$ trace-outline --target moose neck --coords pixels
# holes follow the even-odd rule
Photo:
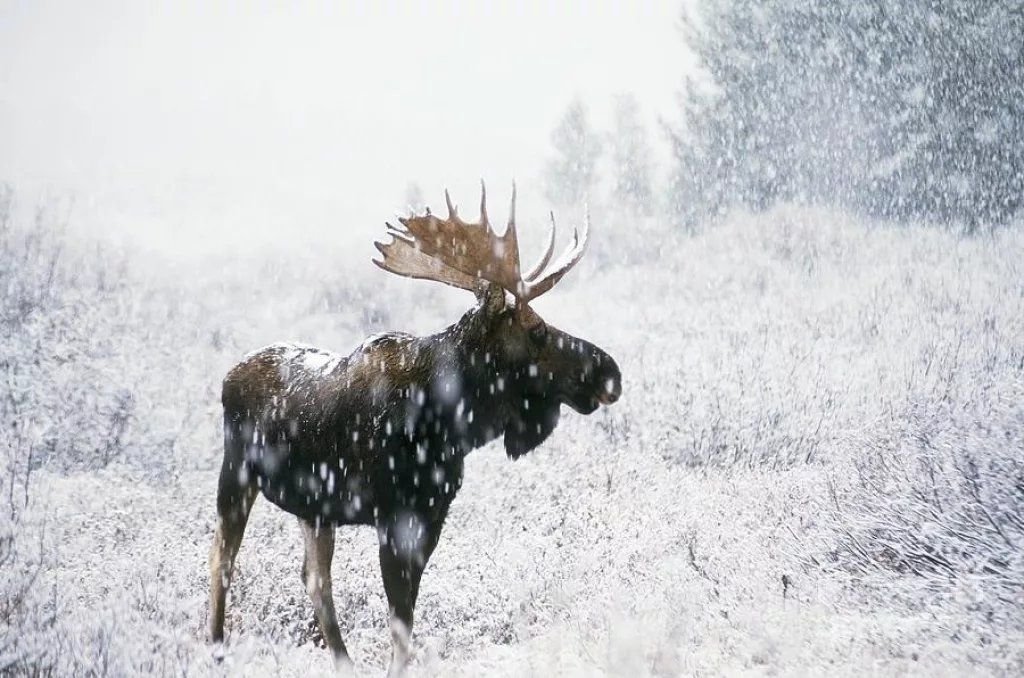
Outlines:
[[[456,323],[439,333],[422,339],[429,359],[430,382],[423,406],[430,407],[444,424],[449,441],[463,454],[483,445],[503,434],[508,423],[511,395],[508,389],[508,379],[497,359],[498,351],[487,345],[489,317],[483,307],[477,307],[467,313]]]

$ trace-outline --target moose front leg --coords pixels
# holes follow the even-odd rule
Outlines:
[[[402,675],[409,659],[414,610],[422,574],[440,536],[443,519],[428,522],[414,512],[402,512],[378,526],[380,538],[380,565],[384,585],[389,604],[393,651],[388,677],[393,678]]]

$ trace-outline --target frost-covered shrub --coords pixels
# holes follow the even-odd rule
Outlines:
[[[1020,546],[1021,370],[1024,366],[1024,240],[1018,231],[964,240],[928,226],[866,224],[832,211],[784,208],[756,216],[733,214],[718,229],[690,237],[677,234],[625,258],[600,240],[627,243],[620,224],[595,225],[593,255],[536,307],[548,321],[603,346],[621,364],[623,399],[588,418],[567,412],[546,445],[512,464],[496,444],[469,455],[464,484],[420,589],[412,675],[634,675],[822,673],[869,664],[883,673],[1019,672],[1024,631],[1009,585],[1022,579]],[[212,537],[220,433],[219,381],[240,355],[274,340],[300,340],[346,352],[372,330],[428,332],[455,321],[471,302],[465,293],[336,266],[329,251],[142,267],[112,251],[66,238],[60,261],[76,263],[17,327],[4,325],[0,407],[19,424],[0,440],[0,622],[0,668],[61,674],[305,675],[330,668],[300,576],[302,542],[292,518],[260,498],[247,528],[228,610],[229,642],[219,650],[206,644],[207,555]],[[335,595],[345,638],[362,673],[379,673],[391,656],[374,530],[339,529],[335,559]]]
[[[46,647],[34,642],[35,638],[51,631],[55,623],[54,610],[45,608],[46,596],[40,596],[41,575],[44,564],[42,559],[46,544],[41,538],[37,544],[30,543],[31,533],[8,504],[0,510],[0,567],[4,574],[0,579],[0,675],[41,675],[53,670],[55,659]]]
[[[1020,443],[1024,438],[1024,369],[1016,352],[1004,345],[984,351],[984,328],[974,328],[958,343],[922,357],[922,365],[912,379],[907,395],[857,442],[859,452],[851,461],[855,479],[849,491],[839,493],[843,565],[861,573],[880,567],[925,577],[949,580],[958,577],[984,578],[996,587],[1018,592],[1024,584],[1024,459]],[[972,361],[968,354],[983,354]]]
[[[934,403],[914,408],[895,417],[890,428],[869,443],[864,457],[855,463],[857,490],[842,501],[858,503],[856,519],[849,520],[844,544],[850,552],[847,564],[858,569],[882,567],[923,576],[951,577],[965,575],[986,577],[1009,590],[1019,590],[1024,582],[1024,520],[1024,460],[1015,444],[1024,434],[1024,413],[1019,404],[1011,405],[1006,417],[991,421],[992,410],[980,414],[971,405]],[[1024,392],[1013,393],[1018,404]]]
[[[56,209],[39,209],[33,224],[11,224],[8,199],[4,230],[0,242],[0,286],[6,290],[0,302],[0,374],[5,388],[0,403],[0,416],[11,423],[11,435],[4,440],[10,457],[29,466],[52,465],[65,469],[102,467],[120,456],[135,414],[131,380],[123,378],[117,347],[119,319],[127,289],[123,279],[115,283],[89,275],[99,269],[116,269],[120,262],[115,253],[99,251],[96,259],[87,259],[78,252],[68,252],[70,243],[56,217]]]

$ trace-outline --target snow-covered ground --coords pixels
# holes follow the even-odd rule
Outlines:
[[[965,239],[935,227],[867,224],[827,211],[781,207],[763,216],[738,215],[697,236],[672,235],[655,225],[595,223],[588,263],[537,306],[549,322],[605,347],[623,367],[624,398],[587,418],[569,412],[549,442],[513,464],[495,443],[468,457],[465,482],[423,580],[414,633],[413,676],[1020,674],[1024,664],[1024,229]],[[294,519],[263,501],[253,510],[229,599],[225,648],[206,643],[207,566],[219,461],[219,382],[244,352],[276,340],[295,339],[346,352],[373,330],[432,331],[454,321],[472,302],[467,294],[337,265],[330,242],[296,262],[284,255],[167,266],[15,225],[2,233],[0,369],[5,432],[0,447],[0,674],[51,670],[55,675],[318,675],[332,671],[300,579],[301,538]],[[391,652],[373,530],[340,529],[333,571],[341,628],[361,675],[382,675]],[[373,252],[368,243],[340,243],[350,250]]]

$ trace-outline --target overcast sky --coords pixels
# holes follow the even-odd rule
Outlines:
[[[0,181],[14,182],[24,203],[41,190],[77,195],[73,220],[80,228],[137,234],[158,247],[192,247],[197,233],[207,245],[228,238],[256,240],[279,234],[340,229],[373,234],[400,206],[409,180],[419,182],[429,203],[437,203],[446,184],[460,203],[475,204],[478,178],[485,177],[504,204],[512,177],[517,179],[525,215],[545,211],[538,180],[552,127],[574,95],[584,98],[601,124],[613,93],[632,91],[639,97],[653,129],[658,115],[675,116],[675,95],[688,60],[677,29],[681,0],[585,2],[353,2],[311,3],[57,2],[0,0]]]

